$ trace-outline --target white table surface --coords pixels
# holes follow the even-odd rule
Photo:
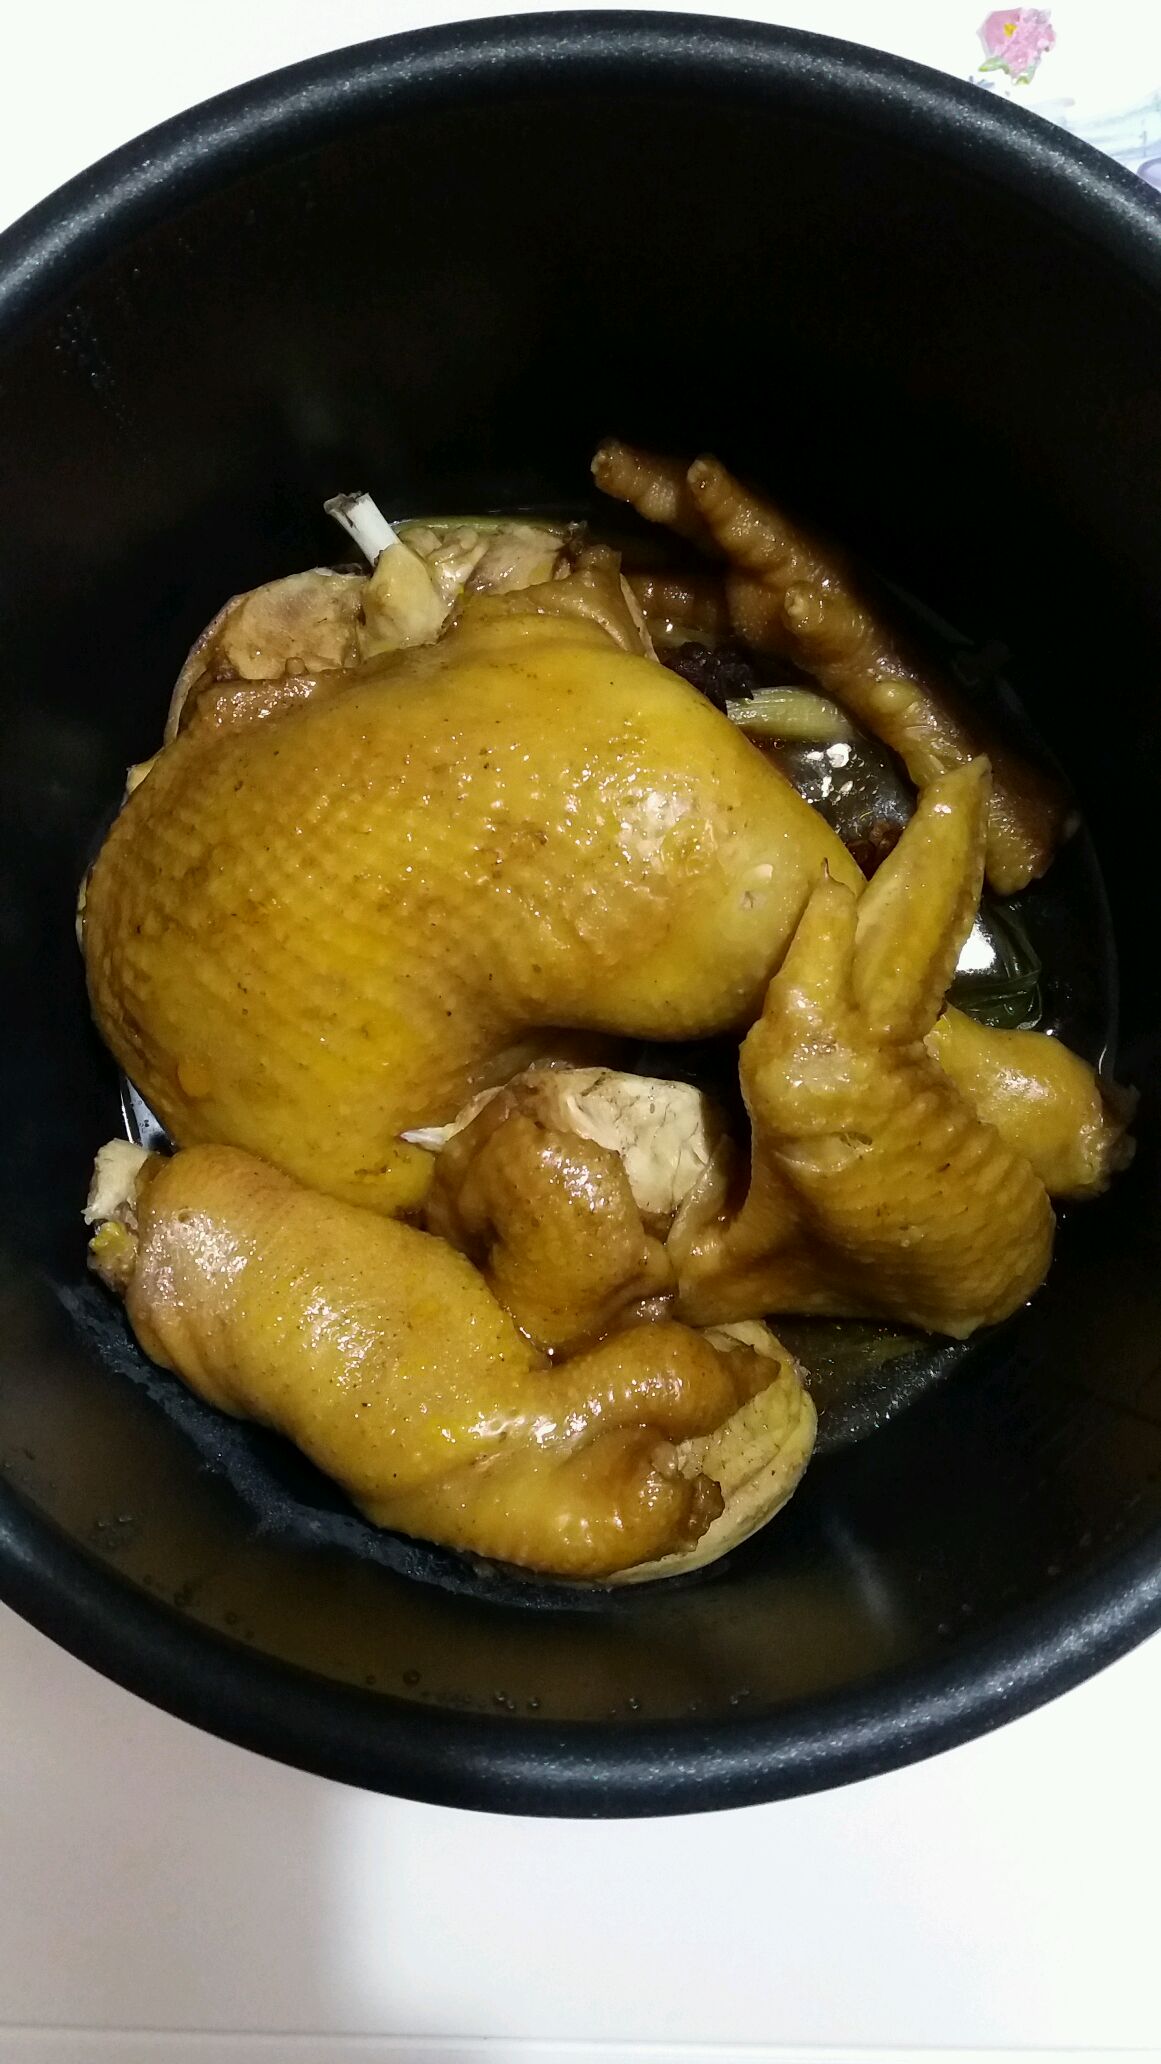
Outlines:
[[[830,1795],[744,1812],[650,1823],[594,1825],[493,1819],[367,1796],[278,1767],[202,1735],[120,1692],[0,1611],[0,2064],[257,2064],[412,2058],[620,2064],[631,2054],[722,2064],[742,2045],[788,2058],[887,2053],[1161,2051],[1159,1932],[1161,1637],[1050,1708],[936,1761]],[[150,0],[60,0],[0,12],[0,225],[115,144],[210,93],[315,51],[419,23],[505,11],[497,4],[438,7],[355,0],[197,0],[180,8]],[[1069,105],[1073,122],[1119,114],[1161,84],[1161,8],[1152,0],[1099,9],[1071,0],[1052,8],[1059,44],[1028,97]],[[732,13],[849,35],[972,76],[985,0],[806,0],[797,6],[734,7]]]

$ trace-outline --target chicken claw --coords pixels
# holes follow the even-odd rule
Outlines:
[[[754,1130],[751,1192],[735,1218],[696,1243],[682,1270],[678,1310],[702,1325],[758,1309],[795,1309],[844,1316],[880,1316],[960,1338],[1013,1312],[1041,1283],[1051,1257],[1055,1221],[1045,1188],[1027,1161],[978,1116],[922,1044],[973,916],[981,869],[987,790],[985,764],[977,761],[937,780],[922,794],[915,818],[860,900],[827,876],[813,892],[783,965],[770,984],[762,1016],[742,1046],[741,1079]],[[925,886],[918,914],[912,889],[918,872]]]
[[[715,549],[712,534],[699,510],[689,486],[686,466],[679,460],[659,456],[612,438],[601,445],[594,458],[591,471],[598,488],[611,498],[631,505],[645,520],[657,523],[707,550]]]
[[[898,646],[889,627],[862,598],[840,555],[794,526],[774,506],[747,492],[716,460],[698,460],[687,476],[696,506],[739,577],[729,582],[731,613],[739,633],[758,646],[771,636],[775,649],[785,650],[898,755],[918,788],[984,750],[991,761],[993,783],[987,838],[987,873],[990,884],[1001,893],[1013,893],[1046,870],[1065,828],[1067,808],[1058,784],[997,739],[976,713],[962,709],[949,686],[920,670]]]
[[[678,463],[615,445],[604,445],[594,461],[594,476],[603,490],[687,537],[698,537],[698,523],[728,561],[727,592],[734,629],[752,646],[777,653],[808,671],[868,729],[899,754],[917,788],[986,750],[994,771],[987,844],[987,879],[1000,893],[1014,892],[1045,871],[1065,828],[1067,807],[1058,785],[993,736],[976,713],[964,710],[949,685],[924,671],[900,648],[890,628],[864,599],[842,555],[795,524],[771,503],[744,488],[715,458],[700,458],[684,475],[685,494],[681,493]]]
[[[689,642],[717,643],[729,635],[730,623],[722,578],[712,573],[677,574],[634,570],[627,575],[628,584],[639,606],[655,646],[667,649]]]

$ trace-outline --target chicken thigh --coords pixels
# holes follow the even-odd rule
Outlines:
[[[92,1007],[106,1043],[179,1145],[218,1141],[242,1146],[335,1196],[388,1211],[417,1207],[430,1181],[431,1158],[399,1135],[450,1118],[477,1089],[506,1079],[562,1026],[637,1037],[699,1038],[749,1025],[821,868],[856,890],[863,877],[835,833],[724,717],[642,650],[613,562],[520,594],[475,597],[440,641],[309,680],[225,684],[207,692],[124,805],[93,867],[85,901],[84,942]]]
[[[278,1428],[342,1485],[375,1523],[571,1579],[607,1578],[626,1571],[668,1574],[667,1559],[718,1554],[784,1503],[805,1467],[813,1442],[814,1414],[792,1357],[762,1328],[760,1341],[703,1335],[671,1321],[627,1326],[574,1358],[552,1366],[513,1323],[468,1261],[437,1237],[311,1191],[240,1149],[206,1146],[159,1159],[119,1144],[103,1151],[87,1215],[97,1226],[91,1250],[94,1267],[123,1296],[134,1331],[148,1354],[217,1408]]]

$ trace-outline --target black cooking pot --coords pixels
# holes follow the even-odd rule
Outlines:
[[[637,1813],[769,1799],[878,1771],[998,1724],[1101,1666],[1161,1621],[1161,1223],[1157,1205],[1158,955],[1149,885],[1159,817],[1157,652],[1161,651],[1161,211],[1142,185],[1052,128],[932,74],[833,42],[698,19],[601,13],[475,24],[344,51],[219,99],[120,152],[30,215],[0,246],[3,1091],[0,1593],[36,1624],[129,1687],[233,1739],[340,1778],[439,1801],[574,1815]],[[711,446],[808,510],[979,645],[1002,641],[1024,703],[1072,776],[1108,889],[1122,956],[1118,979],[1090,848],[1076,840],[1039,896],[1055,1020],[1096,1057],[1121,1010],[1119,1069],[1141,1088],[1138,1161],[1108,1198],[1069,1217],[1048,1287],[1021,1318],[959,1356],[903,1355],[835,1418],[799,1498],[768,1532],[703,1579],[609,1597],[514,1582],[372,1531],[278,1441],[219,1420],[146,1365],[85,1265],[79,1211],[94,1147],[120,1127],[117,1078],[89,1026],[71,916],[76,884],[131,761],[151,749],[184,647],[226,594],[336,553],[319,505],[334,490],[369,485],[393,512],[571,501],[606,430],[689,452]]]

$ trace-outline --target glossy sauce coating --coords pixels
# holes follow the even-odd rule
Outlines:
[[[148,1163],[137,1185],[137,1253],[123,1287],[130,1321],[145,1351],[218,1408],[277,1427],[339,1483],[373,1520],[457,1547],[573,1577],[598,1577],[690,1546],[722,1511],[722,1495],[710,1478],[681,1470],[678,1444],[713,1433],[781,1372],[746,1349],[725,1353],[680,1324],[629,1325],[586,1353],[551,1368],[500,1306],[471,1264],[439,1238],[308,1190],[253,1156],[228,1147],[200,1147]]]
[[[109,1047],[179,1144],[219,1140],[243,1146],[332,1194],[389,1211],[417,1206],[430,1181],[430,1156],[398,1140],[403,1130],[448,1120],[480,1086],[508,1078],[557,1024],[640,1037],[698,1038],[748,1025],[821,868],[857,887],[863,878],[835,834],[731,724],[666,669],[623,649],[592,615],[593,598],[565,579],[526,597],[479,601],[440,643],[318,681],[316,694],[227,728],[195,721],[161,754],[112,827],[88,884],[84,944],[93,1010]]]
[[[987,762],[976,761],[930,785],[898,845],[859,900],[829,878],[818,885],[741,1054],[741,1081],[753,1128],[751,1186],[739,1212],[701,1237],[681,1270],[679,1310],[697,1324],[740,1316],[755,1309],[889,1318],[959,1338],[1009,1315],[1039,1287],[1051,1259],[1055,1220],[1045,1187],[1027,1159],[978,1114],[923,1045],[980,897],[987,818]]]

